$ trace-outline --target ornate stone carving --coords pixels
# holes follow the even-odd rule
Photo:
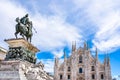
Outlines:
[[[5,60],[13,59],[17,59],[26,60],[32,63],[35,63],[36,61],[35,54],[30,51],[25,49],[26,48],[20,47],[10,47],[7,55],[6,56]]]
[[[75,50],[72,50],[72,52],[71,56],[68,57],[70,58],[65,58],[63,63],[60,64],[59,62],[58,64],[59,60],[60,59],[56,58],[55,57],[54,73],[55,74],[54,76],[54,80],[112,80],[111,73],[110,64],[109,57],[106,57],[104,63],[104,64],[99,62],[98,56],[97,54],[97,50],[96,52],[96,56],[92,56],[92,54],[91,54],[89,49],[87,49],[87,45],[85,44],[83,48],[82,47]],[[72,68],[71,69],[71,71],[68,71],[68,67]],[[81,61],[80,63],[79,59],[80,61],[79,57],[82,56]],[[92,66],[94,66],[94,70],[92,70]],[[101,78],[101,75],[103,75],[103,78]],[[63,77],[65,77],[66,75],[67,79]],[[57,63],[56,60],[56,59],[57,59]]]
[[[27,41],[21,38],[19,39],[11,39],[5,40],[9,45],[9,49],[7,54],[6,55],[5,61],[6,60],[14,60],[12,59],[19,60],[24,60],[28,61],[32,63],[36,63],[35,53],[39,51],[39,50],[30,43]]]

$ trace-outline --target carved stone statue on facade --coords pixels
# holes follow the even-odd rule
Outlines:
[[[29,39],[31,43],[32,35],[33,35],[32,30],[33,24],[32,26],[32,21],[29,21],[28,14],[25,15],[25,16],[20,19],[19,18],[18,16],[16,19],[16,21],[17,23],[15,27],[16,29],[15,35],[17,39],[17,35],[19,32],[21,36],[28,41]]]

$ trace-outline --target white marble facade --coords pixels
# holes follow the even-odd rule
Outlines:
[[[84,47],[79,47],[81,48],[76,49],[76,44],[73,44],[72,47],[72,53],[70,57],[68,59],[65,54],[64,52],[64,62],[61,64],[59,64],[59,59],[57,58],[55,58],[54,73],[54,80],[112,80],[111,73],[110,61],[108,55],[106,55],[103,63],[100,62],[98,58],[98,52],[96,48],[95,54],[96,54],[95,56],[91,55],[90,49],[88,47],[86,43],[84,43]]]
[[[1,47],[0,48],[0,60],[4,60],[5,56],[6,56],[7,50]]]

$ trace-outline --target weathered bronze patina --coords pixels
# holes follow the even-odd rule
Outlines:
[[[15,27],[16,29],[15,35],[17,39],[17,35],[19,32],[21,36],[28,41],[28,39],[31,43],[32,35],[33,35],[32,30],[33,24],[32,26],[32,21],[29,21],[28,14],[25,15],[25,16],[20,19],[19,18],[18,16],[16,19],[16,21],[17,23]],[[24,38],[24,36],[25,36],[25,37]]]

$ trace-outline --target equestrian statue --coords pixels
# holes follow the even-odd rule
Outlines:
[[[19,18],[18,16],[16,19],[16,21],[17,23],[15,27],[16,28],[15,37],[18,38],[17,35],[18,33],[25,39],[30,42],[31,42],[32,36],[33,35],[32,31],[33,25],[32,26],[32,21],[29,21],[28,14],[25,15],[25,16],[20,19]]]

